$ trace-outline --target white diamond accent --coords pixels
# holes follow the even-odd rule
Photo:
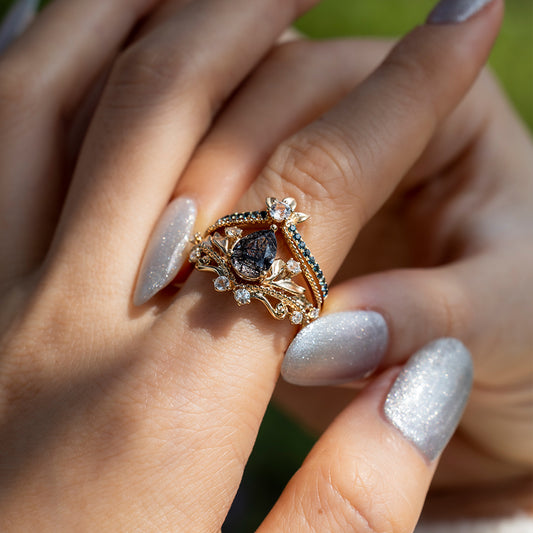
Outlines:
[[[296,325],[301,324],[303,320],[303,316],[301,312],[297,311],[294,311],[291,315],[290,317],[290,321],[294,324]]]
[[[226,226],[225,231],[226,236],[231,237],[239,237],[242,235],[243,231],[242,229],[234,227],[227,227]]]
[[[238,304],[241,305],[245,305],[250,303],[250,293],[247,289],[240,288],[235,291],[234,292],[234,297]]]
[[[314,320],[318,318],[319,316],[319,309],[315,308],[314,308],[310,311],[309,310],[309,315],[310,319]]]
[[[288,270],[291,274],[296,275],[300,273],[301,273],[301,268],[300,263],[294,260],[295,259],[290,259],[286,264]]]
[[[201,251],[199,247],[194,247],[191,251],[189,256],[189,260],[192,262],[196,262],[200,259],[201,255]]]
[[[278,303],[278,304],[276,307],[276,312],[280,315],[281,315],[285,316],[287,311],[285,305],[282,303]]]
[[[279,200],[275,200],[269,208],[269,213],[272,218],[276,221],[281,222],[286,219],[291,215],[292,211],[291,207],[287,204]]]
[[[228,278],[224,276],[219,276],[214,280],[214,284],[215,290],[219,292],[223,292],[229,290],[230,286],[230,282]]]

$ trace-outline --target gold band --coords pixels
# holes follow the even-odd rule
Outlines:
[[[296,201],[290,197],[280,201],[274,198],[266,198],[267,210],[231,214],[220,219],[209,227],[203,235],[196,233],[189,259],[198,271],[210,271],[219,275],[214,281],[215,291],[232,291],[238,305],[249,304],[252,298],[262,302],[276,319],[289,318],[293,324],[304,326],[318,317],[328,293],[328,287],[323,273],[295,226],[308,219],[308,215],[295,211]],[[289,257],[286,261],[276,257],[278,246],[276,234],[281,234],[286,245]],[[306,280],[308,288],[294,281],[301,275]],[[222,236],[220,230],[225,230]]]

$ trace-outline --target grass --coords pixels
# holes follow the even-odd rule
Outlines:
[[[323,0],[319,5],[300,19],[297,24],[298,28],[312,37],[323,38],[338,36],[400,36],[417,24],[421,24],[435,2],[428,0]],[[491,55],[490,64],[517,109],[533,131],[533,2],[526,0],[507,0],[505,19],[498,39]]]

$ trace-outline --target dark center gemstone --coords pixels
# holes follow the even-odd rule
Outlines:
[[[232,265],[238,275],[247,280],[254,280],[260,278],[271,266],[274,261],[277,251],[277,243],[275,233],[271,230],[261,230],[250,234],[242,238],[237,242],[232,251],[231,260]]]

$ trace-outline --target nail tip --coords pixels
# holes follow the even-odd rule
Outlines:
[[[283,379],[292,384],[304,386],[325,386],[351,382],[366,376],[377,368],[386,351],[388,343],[388,326],[382,315],[373,311],[344,311],[322,317],[301,330],[287,349],[282,365],[281,372]]]
[[[466,21],[483,9],[486,5],[490,4],[493,0],[443,0],[438,3],[428,16],[426,20],[426,24],[458,24]]]
[[[139,307],[140,307],[149,301],[152,296],[153,295],[148,295],[148,296],[142,293],[139,293],[135,292],[133,296],[133,302],[134,306]]]
[[[137,283],[132,300],[136,306],[143,305],[156,294],[171,283],[185,262],[187,246],[190,240],[197,214],[196,204],[192,199],[185,197],[178,197],[169,203],[156,225],[150,238],[142,261]]]
[[[411,357],[389,391],[383,407],[385,418],[430,461],[436,460],[455,432],[467,403],[473,381],[473,367],[470,353],[463,343],[453,338],[441,338],[427,344]]]
[[[139,306],[143,305],[153,298],[153,297],[170,284],[174,276],[170,275],[170,276],[159,277],[156,282],[153,281],[153,277],[148,273],[143,276],[139,276],[139,280],[144,279],[145,283],[140,283],[136,288],[133,295],[133,301],[134,305]],[[150,283],[146,283],[147,280]]]

